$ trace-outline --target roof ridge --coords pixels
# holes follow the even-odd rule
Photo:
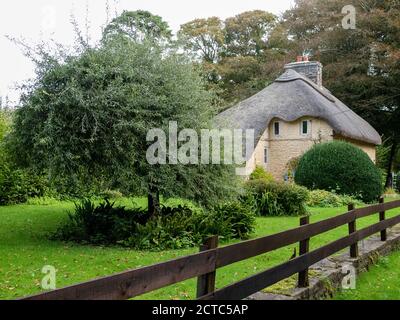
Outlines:
[[[282,75],[277,78],[274,82],[290,82],[298,80],[302,80],[303,81],[309,85],[316,91],[330,101],[334,103],[336,102],[335,98],[330,94],[327,91],[326,93],[321,89],[324,89],[324,87],[320,87],[311,80],[305,76],[292,69],[287,69]]]
[[[376,145],[381,144],[381,138],[379,134],[370,124],[333,95],[323,86],[319,86],[304,76],[293,70],[287,70],[272,84],[255,94],[219,114],[216,119],[217,126],[224,129],[228,125],[236,128],[245,129],[250,128],[255,130],[255,135],[257,143],[273,118],[277,117],[289,122],[297,120],[301,117],[308,116],[324,119],[337,133],[352,139]],[[304,83],[308,84],[312,89],[308,88]],[[284,86],[282,82],[287,82]]]

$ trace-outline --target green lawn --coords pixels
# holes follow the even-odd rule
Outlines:
[[[347,290],[342,292],[335,296],[335,300],[400,300],[400,252],[396,252],[387,257],[382,257],[379,261],[377,265],[371,267],[369,271],[358,276],[356,283],[356,290]]]
[[[73,203],[64,202],[57,203],[0,207],[0,299],[10,299],[40,292],[41,272],[42,267],[46,265],[54,265],[57,270],[57,287],[61,287],[126,270],[164,261],[191,253],[196,252],[196,248],[190,249],[159,252],[143,252],[120,248],[108,248],[68,244],[48,240],[48,233],[54,231],[67,217],[67,211],[73,209]],[[285,248],[219,269],[217,273],[217,287],[221,287],[277,264],[282,263],[290,258],[296,245]],[[189,299],[194,298],[196,281],[192,279],[145,295],[140,298],[146,299]],[[258,218],[256,231],[253,237],[259,237],[289,229],[298,226],[299,218]],[[332,241],[347,234],[347,227],[345,226],[314,238],[311,242],[311,247],[315,248]],[[331,217],[347,210],[343,208],[317,208],[311,209],[313,222]],[[359,228],[378,221],[378,216],[360,219]],[[131,204],[130,200],[123,200],[124,204]],[[392,216],[394,212],[389,212],[388,217]],[[142,200],[137,201],[143,204]]]

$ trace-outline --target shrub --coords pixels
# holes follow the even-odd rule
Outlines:
[[[147,212],[143,209],[139,208],[127,209],[121,206],[115,207],[115,203],[111,203],[108,199],[96,206],[91,200],[85,199],[79,203],[75,203],[75,214],[69,213],[69,221],[56,231],[52,238],[71,241],[84,242],[95,244],[114,244],[127,238],[135,231],[138,223],[146,223],[148,219]]]
[[[120,191],[116,190],[106,190],[100,193],[103,198],[112,199],[119,199],[123,197],[123,195]]]
[[[382,193],[381,177],[380,172],[365,152],[349,143],[340,141],[336,141],[316,145],[301,158],[297,169],[295,179],[296,183],[313,190],[320,189],[330,191],[335,189],[338,194],[351,195],[366,202],[371,202],[377,199]]]
[[[201,243],[202,238],[199,233],[194,232],[197,226],[195,217],[198,213],[185,206],[179,206],[175,208],[167,207],[162,207],[162,214],[149,219],[146,223],[136,224],[136,227],[127,238],[118,243],[122,245],[140,250],[155,250],[178,249],[190,247]]]
[[[160,215],[152,217],[148,216],[147,210],[140,208],[128,209],[122,206],[117,207],[107,199],[98,205],[89,200],[85,200],[80,203],[75,204],[75,214],[70,213],[68,222],[62,226],[52,235],[53,239],[105,245],[120,245],[141,250],[154,250],[177,249],[190,247],[200,244],[207,236],[218,235],[226,239],[245,239],[252,232],[254,225],[254,216],[249,209],[239,203],[229,203],[217,206],[207,213],[201,209],[179,205],[175,207],[162,206]]]
[[[251,208],[237,201],[217,205],[208,212],[208,214],[204,214],[202,220],[198,222],[201,230],[201,233],[210,236],[215,234],[227,239],[246,239],[254,231],[255,215],[251,210]]]
[[[61,201],[59,198],[51,196],[44,196],[42,197],[33,197],[28,199],[26,203],[27,204],[29,205],[40,206],[59,205]]]
[[[35,174],[35,173],[24,170],[14,169],[10,167],[8,163],[2,162],[0,165],[0,205],[7,205],[27,202],[26,201],[31,197],[39,197],[44,196],[48,189],[47,186],[47,180],[43,177]]]
[[[350,196],[344,195],[339,195],[334,192],[331,192],[323,190],[312,190],[309,194],[309,198],[306,204],[311,207],[337,207],[346,206],[349,204],[361,205],[362,202]]]
[[[252,173],[249,178],[251,179],[249,180],[264,180],[270,182],[274,181],[274,180],[273,176],[269,173],[262,167],[261,166],[257,166],[255,170]]]
[[[256,214],[263,216],[301,216],[307,214],[306,205],[305,205],[308,198],[308,191],[306,188],[298,186],[294,184],[290,184],[274,182],[268,182],[261,180],[253,180],[246,183],[246,194],[242,200],[253,208]]]

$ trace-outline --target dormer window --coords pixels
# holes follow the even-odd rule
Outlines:
[[[274,122],[274,134],[275,136],[279,136],[280,134],[280,122]]]
[[[300,132],[301,130],[301,135],[306,136],[310,134],[311,130],[311,121],[309,120],[303,120],[302,122],[301,120],[301,125]]]

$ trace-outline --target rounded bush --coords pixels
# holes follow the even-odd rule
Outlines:
[[[295,179],[296,183],[306,187],[312,190],[319,189],[330,191],[334,191],[339,194],[351,195],[366,202],[371,202],[377,199],[382,194],[383,190],[381,182],[381,175],[378,169],[365,152],[349,143],[341,141],[330,142],[316,145],[302,156],[297,169]]]

